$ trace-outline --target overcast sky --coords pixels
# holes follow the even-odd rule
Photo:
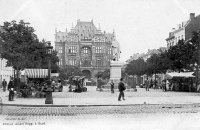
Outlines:
[[[113,27],[116,34],[117,39],[121,46],[121,61],[125,61],[134,53],[138,53],[147,52],[148,49],[152,49],[162,47],[166,47],[166,39],[170,30],[178,24],[189,19],[189,13],[194,13],[199,16],[200,12],[200,0],[0,0],[0,25],[2,25],[4,21],[18,20],[24,20],[31,23],[31,25],[36,31],[35,33],[37,34],[40,40],[44,38],[45,40],[54,42],[55,27],[58,30],[63,31],[71,29],[72,23],[75,27],[78,18],[82,21],[89,21],[93,20],[97,28],[100,24],[102,30],[108,32],[113,32]]]

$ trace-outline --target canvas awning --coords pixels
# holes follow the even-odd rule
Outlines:
[[[179,72],[181,73],[175,72],[171,72],[173,73],[166,73],[166,77],[169,79],[172,79],[174,77],[181,77],[185,78],[196,77],[192,74],[195,72]]]
[[[25,69],[25,71],[24,75],[28,77],[29,78],[46,78],[48,75],[48,69]]]

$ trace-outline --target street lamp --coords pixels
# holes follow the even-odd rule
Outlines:
[[[47,42],[48,46],[46,46],[46,52],[48,55],[48,79],[47,83],[48,87],[46,91],[46,97],[45,104],[53,104],[52,91],[53,91],[51,87],[51,75],[50,77],[51,73],[51,68],[50,70],[51,66],[51,60],[50,56],[52,52],[53,47],[51,46],[51,42]]]

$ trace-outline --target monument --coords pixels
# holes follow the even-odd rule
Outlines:
[[[120,61],[119,61],[121,50],[120,52],[120,47],[119,42],[115,39],[112,43],[113,59],[110,64],[110,81],[112,80],[114,82],[115,86],[119,83],[121,77],[122,77],[121,73],[121,69],[123,65],[124,64]]]
[[[121,67],[122,69],[123,63],[120,61],[119,61],[121,50],[120,52],[120,47],[118,41],[115,39],[112,43],[112,45],[113,59],[110,63],[110,79],[107,85],[104,85],[101,87],[111,89],[110,82],[113,81],[115,89],[116,88],[117,88],[119,81],[120,83],[120,79],[122,76]]]
[[[110,67],[110,82],[112,80],[114,83],[116,87],[116,84],[118,84],[120,80],[121,76],[121,70],[123,63],[122,62],[113,60],[112,62],[111,60]]]

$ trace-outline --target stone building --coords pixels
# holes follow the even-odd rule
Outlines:
[[[182,39],[186,41],[189,40],[192,36],[192,32],[197,30],[200,29],[200,15],[199,15],[195,17],[195,13],[190,13],[190,15],[189,20],[183,22],[177,25],[177,28],[172,28],[172,30],[173,31],[169,32],[169,35],[167,39],[166,37],[167,44],[167,48],[169,48],[169,47],[177,44],[179,40],[183,40]]]
[[[72,65],[80,67],[81,71],[88,77],[94,77],[97,72],[102,71],[103,71],[110,68],[110,61],[114,59],[118,61],[120,53],[120,48],[119,44],[116,39],[114,31],[112,32],[114,33],[106,33],[105,31],[101,31],[100,27],[98,28],[94,25],[93,21],[88,22],[84,22],[77,19],[77,23],[75,27],[72,26],[71,30],[69,31],[68,32],[67,28],[65,32],[57,31],[56,29],[55,36],[55,48],[58,52],[59,62],[59,66],[61,67],[65,65]]]

